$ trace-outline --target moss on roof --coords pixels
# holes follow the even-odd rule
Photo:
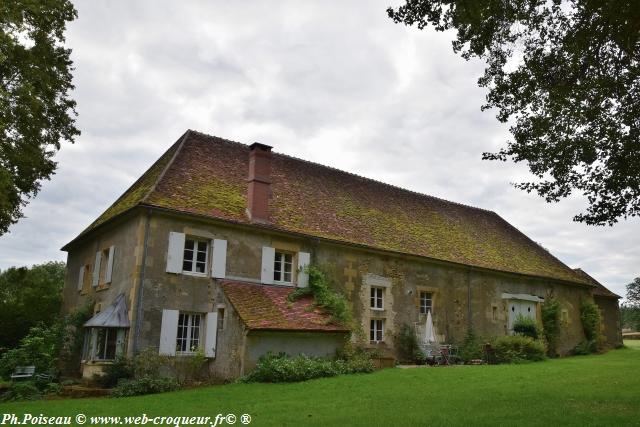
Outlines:
[[[594,286],[593,291],[594,296],[600,296],[618,299],[622,298],[622,297],[614,293],[607,288],[601,283],[580,268],[577,268],[573,270],[580,276],[586,280],[586,281]]]
[[[225,294],[244,323],[250,329],[287,330],[336,332],[345,332],[349,329],[331,322],[331,315],[314,306],[312,297],[308,296],[303,297],[293,302],[289,301],[288,296],[296,289],[291,287],[261,285],[231,281],[223,281],[222,286]]]
[[[280,154],[274,152],[272,160],[272,196],[270,204],[271,226],[282,231],[293,232],[376,248],[502,271],[586,283],[582,277],[494,213],[406,190],[342,171]],[[245,213],[249,154],[249,146],[188,130],[179,147],[175,145],[156,162],[119,200],[94,222],[93,227],[137,204],[142,204],[244,223],[250,223]]]

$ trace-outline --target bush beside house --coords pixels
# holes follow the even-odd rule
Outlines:
[[[357,373],[370,373],[375,369],[372,360],[366,353],[362,353],[349,359],[338,359],[334,360],[310,357],[303,355],[291,357],[283,353],[277,354],[270,353],[260,358],[256,367],[248,374],[239,380],[243,382],[266,382],[271,383],[304,381],[310,379]]]

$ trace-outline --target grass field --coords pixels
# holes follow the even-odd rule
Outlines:
[[[214,416],[219,413],[251,414],[253,426],[341,425],[373,426],[464,425],[572,426],[605,425],[625,426],[640,425],[640,341],[628,342],[629,348],[611,351],[603,355],[573,357],[521,365],[476,366],[441,368],[389,369],[366,375],[356,375],[316,380],[294,384],[235,384],[123,399],[84,399],[23,402],[0,405],[0,413],[60,415],[75,416],[78,412],[88,415],[132,416],[146,414],[150,416],[169,415]]]

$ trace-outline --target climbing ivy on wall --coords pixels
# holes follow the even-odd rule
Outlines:
[[[289,300],[294,301],[306,295],[312,295],[316,306],[321,308],[330,314],[333,322],[346,326],[353,330],[352,319],[352,314],[347,300],[343,295],[333,290],[331,283],[324,272],[314,266],[306,266],[305,271],[309,276],[309,283],[308,287],[298,289],[289,295]]]
[[[589,341],[593,341],[597,339],[599,335],[600,320],[600,316],[599,311],[597,305],[593,302],[588,300],[582,301],[581,310],[581,320],[586,339]]]
[[[554,356],[557,354],[556,349],[557,343],[560,333],[560,303],[555,297],[551,296],[546,298],[541,307],[541,313],[543,328],[543,333],[547,343],[549,356]]]

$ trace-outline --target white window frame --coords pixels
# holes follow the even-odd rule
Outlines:
[[[178,316],[176,340],[175,344],[176,348],[176,355],[194,355],[199,349],[203,348],[203,331],[204,327],[203,320],[204,318],[203,313],[199,313],[180,311]],[[197,338],[198,344],[194,350],[192,343],[192,337],[193,319],[197,316],[199,319],[197,327],[198,329],[198,334]],[[187,317],[186,332],[185,338],[180,337],[180,329],[186,326],[180,324],[180,319],[182,316]],[[186,341],[186,346],[187,350],[183,351],[181,345],[183,340]]]
[[[370,342],[377,343],[384,342],[384,329],[385,319],[370,319],[370,330],[369,332]]]
[[[420,291],[419,296],[420,314],[422,314],[426,315],[430,311],[431,311],[433,315],[433,292],[427,291]],[[427,310],[426,308],[426,304],[423,305],[423,299],[424,301],[429,300],[429,305]],[[429,295],[429,298],[423,298],[423,295]],[[423,308],[424,306],[425,310],[423,312]]]
[[[385,288],[372,286],[370,289],[370,306],[371,310],[384,311],[384,300]]]
[[[113,328],[115,327],[101,328],[94,327],[88,328],[85,332],[84,353],[84,360],[109,362],[124,354],[125,350],[127,335],[127,328]],[[109,340],[109,336],[115,333],[115,343],[114,358],[107,358],[107,351]],[[104,332],[105,336],[102,348],[98,348],[98,336],[102,330]]]
[[[294,282],[294,274],[293,269],[294,257],[294,253],[285,251],[275,249],[274,261],[273,282],[279,284],[292,285]],[[287,263],[285,262],[286,256],[290,256],[292,260],[288,263],[289,267],[289,271],[286,271],[286,267]],[[277,269],[278,265],[280,268],[279,270],[281,279],[277,281],[276,276]],[[285,280],[285,275],[288,272],[290,276],[290,280]]]
[[[182,273],[186,275],[201,276],[207,276],[209,261],[210,242],[206,239],[193,236],[186,236],[183,250],[182,269],[183,267]],[[198,243],[205,243],[205,252],[204,271],[200,272],[197,271],[196,268],[198,262],[197,257],[198,250],[197,249]],[[194,241],[193,257],[191,260],[191,270],[184,270],[184,263],[187,262],[185,255],[185,253],[187,250],[187,241]]]

